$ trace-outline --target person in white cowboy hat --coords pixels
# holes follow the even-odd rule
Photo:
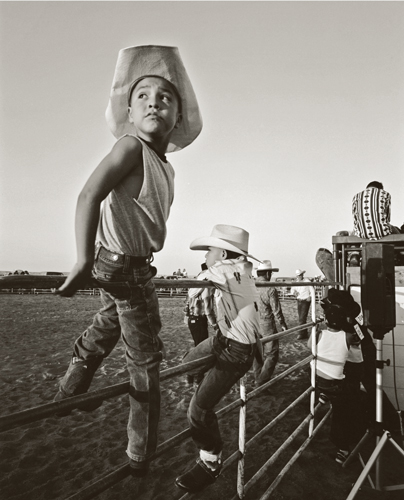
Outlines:
[[[278,321],[282,331],[287,330],[287,325],[283,313],[277,289],[274,287],[261,287],[258,289],[260,298],[258,305],[259,307],[261,332],[263,336],[273,335],[278,332],[275,320],[275,316]],[[259,359],[255,359],[253,365],[255,384],[258,387],[268,382],[271,378],[279,358],[279,340],[275,339],[264,344],[265,359],[263,364]],[[280,270],[277,268],[273,268],[270,260],[264,260],[257,269],[257,281],[271,281],[272,273]]]
[[[214,327],[217,334],[203,341],[186,354],[183,361],[188,362],[213,354],[215,359],[205,369],[206,373],[196,390],[188,410],[188,418],[191,436],[200,452],[195,466],[175,479],[177,486],[189,492],[196,492],[213,483],[220,473],[222,466],[221,458],[223,445],[216,415],[214,409],[221,399],[248,370],[252,365],[260,335],[258,304],[259,298],[252,275],[253,265],[246,257],[254,258],[248,251],[249,232],[235,226],[219,224],[214,227],[210,236],[195,239],[189,247],[193,250],[206,250],[205,260],[208,269],[200,274],[198,279],[212,280],[215,289],[204,289],[204,294],[215,293],[217,323]],[[193,289],[193,294],[199,294],[201,289]]]
[[[127,366],[130,374],[128,440],[127,453],[133,476],[147,475],[150,459],[156,450],[160,405],[159,366],[162,359],[162,343],[159,337],[161,325],[157,295],[151,278],[156,274],[156,268],[151,265],[154,253],[162,250],[166,236],[166,225],[174,195],[174,170],[165,157],[166,152],[178,151],[192,143],[201,131],[202,123],[195,95],[177,48],[161,46],[126,47],[119,52],[106,117],[112,132],[118,140],[90,177],[79,196],[76,217],[77,262],[63,285],[56,291],[57,295],[70,297],[87,283],[91,275],[97,280],[101,290],[102,309],[94,318],[93,323],[76,341],[71,362],[55,397],[55,402],[86,392],[99,365],[115,346],[121,334],[125,343]],[[102,403],[81,403],[78,409],[92,411]]]
[[[291,287],[291,293],[295,295],[297,299],[297,305],[299,325],[302,325],[307,323],[308,314],[310,309],[311,299],[311,286],[300,286],[298,287]],[[305,280],[304,279],[305,270],[297,269],[295,273],[297,282]],[[308,338],[308,333],[307,329],[303,329],[297,337],[299,340]]]

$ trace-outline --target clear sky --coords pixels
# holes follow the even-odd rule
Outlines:
[[[167,157],[176,171],[176,194],[169,221],[165,248],[154,257],[159,273],[168,274],[185,267],[190,275],[198,272],[205,253],[188,250],[195,237],[209,235],[215,223],[238,225],[250,232],[250,253],[280,268],[279,276],[292,276],[296,268],[304,268],[309,276],[319,275],[314,256],[318,247],[331,247],[331,237],[338,230],[351,229],[351,199],[372,180],[380,180],[392,197],[392,224],[404,224],[404,2],[123,2],[0,2],[0,101],[2,105],[0,123],[1,206],[0,211],[0,270],[69,271],[75,262],[74,214],[78,194],[92,171],[116,141],[108,129],[104,117],[118,53],[124,47],[147,44],[177,45],[196,92],[204,121],[203,132],[192,145]]]

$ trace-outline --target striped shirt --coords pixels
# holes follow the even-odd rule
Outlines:
[[[355,195],[352,202],[352,209],[354,224],[353,232],[355,236],[372,240],[377,240],[383,237],[394,233],[393,227],[390,223],[390,216],[391,196],[386,190],[370,187]]]

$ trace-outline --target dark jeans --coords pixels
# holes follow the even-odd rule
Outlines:
[[[208,338],[208,321],[205,315],[199,316],[188,316],[188,325],[189,329],[194,341],[195,347],[204,340]]]
[[[303,325],[303,324],[307,323],[307,319],[311,303],[311,300],[299,300],[298,298],[297,303],[299,325]],[[304,329],[299,332],[299,337],[304,338],[308,338],[308,329]]]
[[[353,446],[357,444],[365,432],[366,428],[366,411],[364,401],[367,397],[360,389],[360,383],[363,376],[364,363],[358,363],[346,362],[344,370],[345,377],[342,383],[342,387],[341,391],[333,402],[333,411],[331,424],[330,439],[339,449],[348,450]]]
[[[208,330],[208,321],[206,315],[202,315],[198,316],[188,316],[188,325],[189,329],[194,341],[194,345],[196,346],[206,339],[207,339],[209,335]],[[193,375],[187,374],[188,383],[192,383],[194,382],[198,383],[202,380],[204,371],[202,369],[197,375]]]
[[[223,445],[216,415],[214,409],[224,395],[228,393],[231,388],[251,367],[254,357],[256,348],[255,344],[244,344],[230,341],[220,334],[208,338],[195,347],[184,356],[183,362],[189,362],[212,354],[216,357],[205,370],[207,370],[204,377],[191,400],[188,412],[188,419],[192,438],[198,448],[213,454],[218,454],[222,449]]]
[[[77,339],[74,348],[74,356],[87,360],[107,357],[115,346],[121,335],[125,345],[127,366],[130,377],[130,388],[129,392],[130,412],[127,429],[129,441],[127,451],[128,456],[136,461],[144,461],[153,454],[157,446],[157,437],[160,408],[159,368],[162,358],[162,342],[158,335],[161,327],[157,295],[151,278],[156,274],[156,269],[148,264],[138,268],[125,267],[101,253],[97,256],[93,272],[94,276],[100,284],[102,308],[94,317],[92,325]],[[69,381],[62,380],[61,388]]]
[[[316,375],[316,389],[321,393],[325,394],[330,400],[332,404],[342,391],[343,384],[343,380],[330,379],[326,379],[320,376]]]
[[[279,340],[276,339],[263,344],[264,356],[263,364],[260,359],[259,361],[256,357],[253,362],[253,369],[255,382],[257,386],[261,386],[270,380],[274,371],[279,358]],[[263,336],[266,336],[277,333],[276,328],[273,330],[272,321],[261,321],[260,325]]]

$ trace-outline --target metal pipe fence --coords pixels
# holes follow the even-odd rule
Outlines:
[[[309,428],[308,437],[267,490],[260,500],[266,500],[314,437],[330,414],[331,409],[314,429],[315,401],[314,397],[315,383],[315,332],[320,320],[316,319],[315,311],[316,293],[313,286],[311,293],[311,301],[312,317],[310,322],[261,339],[263,344],[292,334],[303,329],[312,327],[312,347],[314,356],[310,355],[271,379],[263,385],[247,393],[245,385],[245,376],[240,381],[240,398],[218,411],[217,416],[221,418],[236,408],[240,408],[239,425],[239,445],[237,450],[224,461],[223,472],[236,461],[238,462],[237,471],[236,499],[243,499],[246,492],[262,478],[267,470],[290,445],[305,427]],[[293,372],[307,365],[312,361],[311,386],[284,410],[247,442],[245,440],[247,421],[247,403]],[[310,396],[310,406],[309,413],[295,430],[254,476],[246,484],[244,480],[245,460],[245,453],[261,437],[268,432],[305,398]],[[102,389],[48,404],[0,417],[0,433],[48,417],[64,410],[77,408],[82,402],[101,401],[121,395],[129,392],[129,381]],[[130,475],[130,468],[128,464],[123,464],[110,473],[99,478],[91,484],[83,488],[66,500],[85,500],[93,498]],[[214,359],[213,355],[161,371],[160,380],[163,381],[188,372],[193,369],[205,365]],[[186,429],[158,446],[152,460],[160,456],[189,437],[191,433]],[[155,280],[157,286],[164,286],[172,288],[195,287],[203,288],[213,286],[212,282],[193,280],[181,280],[181,284],[168,280]],[[291,286],[287,283],[256,282],[257,286]],[[177,498],[186,499],[192,495],[179,492]],[[311,284],[304,282],[294,282],[293,286],[303,286]],[[321,283],[322,286],[336,285],[334,283]]]

